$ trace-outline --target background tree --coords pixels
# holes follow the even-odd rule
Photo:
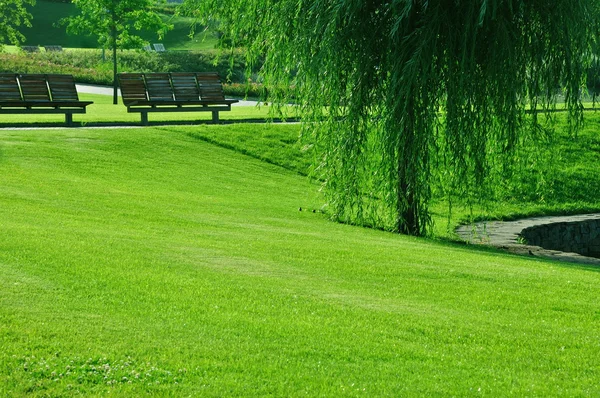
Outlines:
[[[412,235],[424,235],[431,221],[429,209],[432,179],[443,176],[443,189],[461,195],[473,194],[485,187],[491,163],[500,161],[507,165],[514,161],[512,155],[521,142],[540,131],[537,116],[526,114],[527,107],[551,109],[559,93],[563,94],[573,127],[582,122],[581,92],[597,29],[596,0],[584,0],[549,2],[545,0],[347,0],[332,1],[306,0],[186,0],[183,10],[207,23],[211,20],[219,20],[221,29],[233,42],[247,44],[251,60],[266,56],[262,73],[272,93],[284,95],[276,87],[294,87],[307,121],[305,131],[322,155],[320,162],[331,212],[339,221],[369,224]]]
[[[132,48],[140,48],[146,43],[140,36],[136,34],[144,30],[156,31],[159,37],[163,36],[170,27],[168,24],[164,23],[158,14],[152,10],[155,0],[72,0],[81,12],[77,15],[69,18],[64,21],[67,25],[68,33],[95,35],[99,37],[99,45],[103,48],[108,48],[112,50],[113,57],[114,89],[113,102],[117,105],[117,49]]]
[[[24,41],[24,37],[17,29],[21,26],[31,26],[31,14],[26,10],[26,5],[34,6],[36,0],[4,0],[0,2],[0,48],[5,44],[12,44],[16,45]]]

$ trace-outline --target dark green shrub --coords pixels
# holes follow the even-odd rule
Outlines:
[[[256,83],[232,83],[224,85],[224,90],[227,95],[237,97],[243,97],[264,98],[266,93],[263,85]]]
[[[215,71],[219,73],[226,84],[224,88],[227,95],[242,97],[246,96],[259,97],[262,89],[260,84],[250,83],[246,77],[244,58],[241,53],[219,55],[218,51],[201,52],[168,52],[164,53],[133,51],[118,51],[119,72],[190,72]],[[43,52],[31,54],[10,54],[0,53],[0,72],[17,73],[59,73],[72,74],[77,82],[104,85],[113,85],[113,67],[111,54],[107,51],[103,56],[101,50],[69,50],[61,52]]]
[[[72,74],[78,82],[96,84],[112,84],[112,72],[101,68],[92,68],[81,66],[55,63],[44,57],[36,55],[30,56],[25,56],[18,54],[0,54],[0,72],[5,73],[55,73]]]
[[[162,53],[125,50],[118,52],[118,58],[119,70],[123,72],[162,72],[217,71],[226,82],[239,83],[246,82],[246,66],[242,53],[226,54],[220,54],[216,51],[200,52],[174,51]],[[112,70],[112,54],[108,51],[102,56],[101,50],[70,50],[61,52],[43,52],[31,54],[14,54],[10,56],[2,53],[3,61],[2,69],[9,70],[14,70],[16,65],[22,64],[33,65],[40,64],[106,70]]]
[[[178,3],[156,3],[152,8],[152,10],[158,13],[169,15],[174,15],[176,12],[179,5]]]

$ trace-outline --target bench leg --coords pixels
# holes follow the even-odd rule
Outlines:
[[[148,113],[146,112],[141,112],[141,124],[145,126],[148,125]]]
[[[73,125],[73,114],[71,113],[65,113],[65,121],[67,126],[72,127]]]
[[[219,112],[217,111],[212,111],[212,122],[214,123],[218,123],[219,121]]]

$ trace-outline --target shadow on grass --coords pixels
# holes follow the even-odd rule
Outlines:
[[[462,241],[454,240],[450,238],[440,237],[442,238],[427,238],[439,245],[450,248],[459,248],[480,254],[487,254],[503,256],[509,256],[520,259],[538,261],[549,263],[562,268],[576,269],[595,272],[600,272],[600,265],[587,263],[578,261],[576,257],[570,258],[554,258],[538,256],[531,254],[524,254],[512,252],[507,249],[484,245],[472,244]],[[586,257],[582,255],[584,262]]]
[[[288,123],[299,123],[301,118],[275,118],[271,119],[257,118],[247,118],[245,119],[239,119],[221,120],[217,123],[213,123],[211,120],[199,120],[193,121],[189,120],[183,121],[149,121],[147,125],[143,125],[139,122],[86,122],[74,121],[72,126],[68,126],[63,122],[17,123],[0,123],[0,129],[16,129],[59,128],[64,128],[68,129],[72,128],[107,127],[122,127],[126,128],[137,127],[191,126],[198,125],[221,125],[244,124]]]

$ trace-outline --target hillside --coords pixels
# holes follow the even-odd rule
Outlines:
[[[298,174],[195,138],[198,126],[138,128],[7,130],[0,131],[0,285],[0,396],[288,396],[508,396],[593,396],[599,394],[600,289],[598,269],[560,264],[510,256],[454,244],[441,243],[328,222],[317,210],[322,203],[317,187]],[[240,127],[232,125],[202,128],[221,135]],[[255,126],[254,136],[270,136],[272,126]]]
[[[75,14],[77,10],[75,5],[71,3],[56,2],[44,0],[37,0],[35,6],[29,8],[33,18],[31,28],[24,28],[20,31],[27,37],[24,45],[59,45],[69,48],[98,48],[97,41],[93,36],[79,36],[67,35],[65,26],[57,26],[59,20]],[[198,33],[191,39],[189,39],[191,19],[167,15],[163,15],[163,19],[173,24],[175,28],[167,34],[164,40],[159,40],[156,34],[151,32],[147,32],[141,35],[151,43],[162,42],[168,50],[199,50],[215,48],[216,40],[212,33],[202,31]]]

